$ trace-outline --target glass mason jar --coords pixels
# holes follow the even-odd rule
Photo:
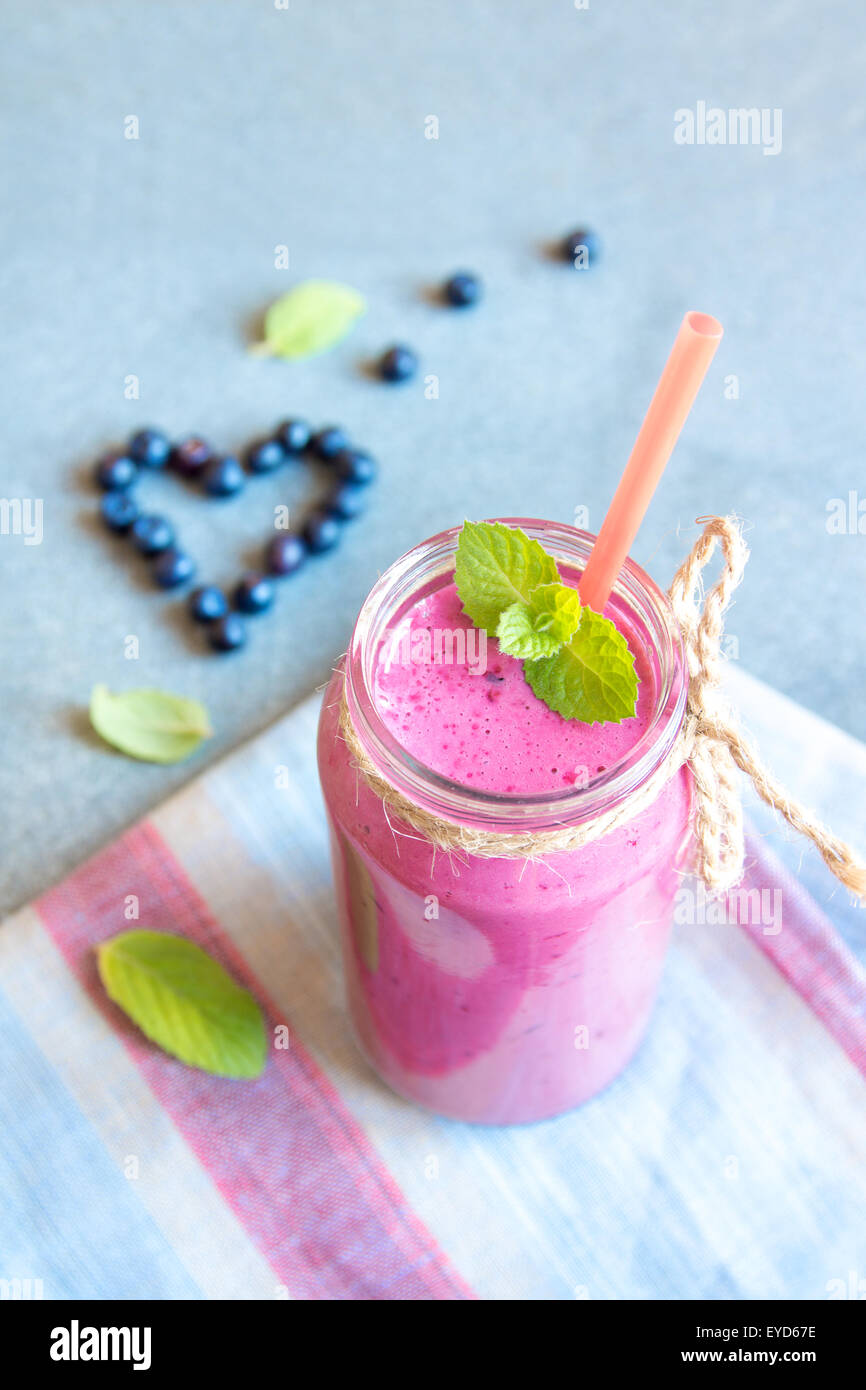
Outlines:
[[[632,799],[665,761],[680,732],[686,710],[687,678],[681,637],[667,598],[635,563],[625,563],[608,607],[633,649],[642,648],[652,684],[649,720],[633,748],[585,785],[539,795],[500,795],[452,782],[422,764],[400,745],[375,706],[375,669],[384,645],[419,598],[452,581],[459,527],[427,540],[397,561],[374,586],[360,613],[344,663],[325,694],[319,732],[319,770],[328,814],[349,1007],[361,1048],[380,1076],[399,1094],[443,1114],[468,1121],[498,1124],[538,1120],[561,1113],[588,1099],[615,1078],[637,1048],[648,1023],[669,938],[676,889],[688,864],[691,841],[691,776],[686,765],[673,774],[650,804],[607,833],[575,849],[530,859],[438,853],[417,831],[400,825],[355,766],[338,726],[343,689],[356,736],[377,771],[415,805],[447,821],[495,833],[542,832],[595,819]],[[562,524],[504,517],[539,540],[569,572],[582,571],[595,537]]]

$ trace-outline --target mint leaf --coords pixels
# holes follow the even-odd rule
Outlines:
[[[537,631],[549,634],[560,645],[569,640],[579,628],[582,610],[578,590],[558,582],[541,585],[532,592],[530,605],[535,615],[534,625]]]
[[[130,756],[141,760],[169,764],[181,761],[195,751],[201,742],[212,734],[206,709],[199,701],[178,696],[156,689],[137,689],[114,695],[101,683],[93,688],[89,712],[92,726],[105,741]]]
[[[172,934],[147,930],[132,930],[99,945],[97,955],[99,975],[109,997],[141,1028],[145,1035],[165,1051],[192,1066],[222,1077],[256,1078],[264,1068],[267,1050],[264,1024],[260,1008],[248,991],[240,987],[217,962],[192,942]]]
[[[555,562],[535,539],[530,539],[521,529],[508,527],[501,523],[474,523],[466,521],[461,530],[456,556],[455,582],[464,610],[476,627],[485,629],[490,637],[496,635],[500,616],[514,604],[520,602],[529,607],[531,592],[540,585],[559,582],[559,576]]]
[[[274,355],[294,360],[322,353],[342,339],[358,317],[364,313],[366,304],[362,296],[349,287],[333,282],[318,280],[310,280],[301,283],[275,301],[268,309],[264,322],[264,341],[252,349],[260,355]]]
[[[548,705],[566,718],[577,718],[584,722],[620,722],[635,715],[638,682],[633,658],[625,639],[612,622],[588,608],[583,608],[579,628],[570,641],[551,657],[531,660],[524,665],[524,675],[533,692]]]
[[[531,659],[551,656],[575,633],[580,621],[581,606],[577,590],[560,583],[551,583],[536,587],[531,593],[529,604],[518,602],[512,605],[500,616],[496,634],[501,649],[507,654],[520,659]]]
[[[496,635],[501,650],[508,655],[522,659],[552,656],[562,644],[549,633],[537,631],[534,625],[534,615],[532,609],[521,602],[515,602],[500,615]]]

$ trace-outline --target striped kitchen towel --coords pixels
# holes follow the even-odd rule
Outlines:
[[[650,1034],[629,1070],[604,1094],[573,1114],[532,1126],[488,1130],[439,1119],[400,1100],[377,1080],[355,1050],[343,1006],[325,823],[315,773],[314,740],[318,701],[312,700],[200,778],[0,929],[0,1297],[401,1299],[825,1298],[866,1294],[866,920],[815,857],[759,808],[751,809],[748,890],[723,923],[696,897],[682,915]],[[130,926],[125,909],[136,898],[140,925],[180,932],[204,946],[255,992],[272,1021],[289,1025],[290,1047],[272,1053],[261,1080],[231,1083],[187,1068],[153,1048],[105,997],[95,975],[94,944]],[[732,679],[739,704],[775,770],[853,841],[865,842],[866,748],[741,673]]]

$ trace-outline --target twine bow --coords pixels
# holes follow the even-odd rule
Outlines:
[[[683,735],[695,784],[695,831],[698,847],[697,871],[711,891],[722,892],[735,886],[742,878],[744,854],[743,819],[735,768],[749,776],[759,796],[788,822],[794,830],[812,840],[831,872],[858,897],[866,900],[866,867],[850,848],[789,794],[760,760],[754,746],[741,731],[719,690],[722,673],[720,650],[724,614],[733,593],[741,581],[749,553],[735,517],[699,518],[705,529],[673,579],[669,594],[685,643],[689,673],[688,709]],[[702,610],[698,608],[702,572],[719,542],[725,559],[721,576],[705,596]]]
[[[463,825],[428,812],[396,788],[380,772],[363,747],[349,713],[344,686],[340,706],[340,728],[358,772],[391,812],[444,852],[460,851],[479,857],[538,858],[548,854],[573,851],[632,820],[656,799],[662,788],[686,761],[690,765],[695,787],[694,829],[696,844],[696,870],[710,892],[721,893],[734,887],[742,877],[744,861],[743,819],[736,768],[748,775],[762,799],[786,819],[791,827],[814,842],[831,872],[856,895],[866,900],[866,868],[850,848],[793,799],[760,762],[755,750],[738,726],[721,693],[723,615],[742,577],[749,553],[735,517],[699,518],[705,529],[674,578],[668,595],[683,635],[689,674],[687,711],[680,737],[667,757],[646,782],[614,808],[578,825],[565,823],[548,830],[513,833],[493,832]],[[702,573],[720,542],[725,563],[719,578],[703,599]]]

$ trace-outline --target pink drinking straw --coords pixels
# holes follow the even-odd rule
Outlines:
[[[723,334],[723,328],[715,318],[705,313],[691,311],[686,313],[646,414],[629,459],[588,560],[578,589],[582,603],[602,613],[656,488]]]

